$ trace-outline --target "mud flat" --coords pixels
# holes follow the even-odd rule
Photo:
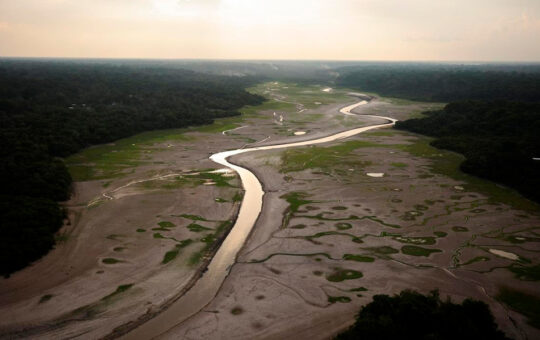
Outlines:
[[[88,337],[97,338],[115,333],[117,329],[147,320],[166,308],[187,290],[204,273],[213,254],[234,221],[243,193],[239,177],[224,173],[215,173],[216,164],[208,159],[208,155],[226,149],[236,149],[250,145],[274,144],[290,138],[290,131],[309,130],[311,139],[349,129],[338,118],[343,98],[354,101],[340,90],[328,95],[314,92],[311,97],[301,94],[307,100],[299,101],[292,95],[275,93],[293,104],[270,101],[267,108],[246,108],[243,117],[218,120],[214,125],[194,129],[152,132],[88,150],[72,157],[69,163],[76,179],[74,196],[66,205],[69,211],[69,222],[58,235],[58,245],[46,257],[7,279],[0,279],[0,311],[4,316],[0,322],[0,337],[36,337],[45,338]],[[282,126],[276,127],[272,120],[272,113],[276,111],[288,117]],[[317,100],[321,98],[322,105],[299,112],[297,107]],[[305,89],[286,86],[282,91],[301,91]],[[253,90],[261,94],[268,85],[264,84]],[[306,137],[296,136],[295,141]]]
[[[540,219],[537,208],[526,210],[516,207],[512,192],[507,203],[491,199],[489,190],[498,190],[495,185],[475,179],[459,180],[455,175],[461,158],[457,155],[429,147],[429,139],[400,131],[383,130],[370,132],[325,145],[286,150],[270,150],[236,155],[230,161],[253,171],[262,182],[266,192],[261,215],[217,295],[203,310],[159,337],[163,339],[234,338],[274,339],[278,338],[319,339],[330,338],[351,324],[359,308],[370,301],[374,294],[393,294],[405,289],[415,289],[425,293],[434,289],[458,302],[469,296],[489,303],[499,325],[510,337],[522,339],[539,337],[539,331],[528,324],[526,317],[501,304],[496,298],[502,283],[529,294],[538,294],[532,267],[539,264],[540,240]],[[364,114],[395,111],[395,118],[401,118],[399,107],[375,100],[371,105],[356,107]],[[501,248],[519,257],[503,257],[489,250]],[[384,173],[384,177],[368,177],[365,173]],[[528,206],[524,199],[516,205]]]
[[[501,327],[513,338],[538,337],[538,331],[527,324],[526,318],[495,300],[501,282],[533,295],[538,293],[533,269],[538,263],[540,220],[537,211],[517,209],[513,204],[491,200],[489,190],[503,190],[455,176],[459,156],[429,147],[429,139],[385,128],[322,144],[244,152],[230,157],[229,162],[250,170],[260,181],[265,192],[262,211],[217,293],[202,294],[201,299],[211,302],[184,322],[179,318],[163,327],[163,338],[288,338],[329,338],[352,322],[360,306],[370,301],[373,294],[391,294],[410,287],[425,292],[436,288],[457,300],[472,296],[489,303]],[[119,164],[133,164],[118,171],[99,159],[81,159],[76,168],[91,164],[100,171],[95,177],[77,183],[76,195],[70,203],[71,225],[65,227],[61,243],[49,255],[32,266],[0,282],[0,337],[69,338],[114,338],[164,313],[212,271],[206,269],[228,228],[224,222],[233,222],[243,194],[240,179],[225,172],[208,157],[221,151],[306,141],[382,122],[373,115],[404,119],[438,104],[395,101],[381,98],[350,110],[362,116],[342,114],[339,109],[359,102],[345,89],[335,89],[330,93],[322,92],[320,87],[300,87],[294,84],[276,83],[257,86],[253,91],[280,99],[258,108],[247,108],[243,118],[219,120],[215,125],[177,133],[161,132],[152,139],[136,139],[110,146],[105,156],[133,155],[136,161],[120,159]],[[518,255],[518,260],[494,255],[490,248]],[[273,112],[284,116],[283,126],[274,124]],[[383,178],[368,177],[365,173],[385,173]],[[309,131],[308,135],[294,136],[294,131]]]

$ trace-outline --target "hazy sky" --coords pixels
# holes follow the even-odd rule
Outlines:
[[[540,0],[96,0],[0,0],[0,56],[180,58],[272,59],[437,60],[520,61],[540,61]]]

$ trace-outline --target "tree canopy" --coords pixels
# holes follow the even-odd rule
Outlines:
[[[62,226],[63,214],[57,202],[69,199],[72,180],[61,158],[92,145],[109,142],[145,131],[212,123],[215,118],[238,115],[238,109],[246,105],[258,105],[264,98],[245,92],[245,87],[253,83],[254,79],[208,75],[180,69],[152,66],[129,66],[53,61],[1,60],[0,65],[0,185],[0,274],[7,275],[44,255],[54,244],[54,233]]]
[[[473,339],[480,340],[504,340],[509,339],[498,328],[488,306],[483,302],[470,299],[466,299],[460,304],[453,303],[449,300],[445,301],[441,300],[437,291],[425,296],[415,291],[406,290],[394,296],[382,295],[375,295],[372,302],[364,306],[357,315],[355,324],[349,329],[337,336],[336,340],[354,340],[358,339],[373,340],[392,340],[397,339],[410,340],[420,340],[424,339],[437,340]]]
[[[516,189],[529,198],[540,201],[540,161],[534,159],[540,157],[540,103],[509,102],[505,101],[485,102],[466,101],[447,104],[443,110],[428,112],[426,118],[408,120],[396,123],[396,128],[432,136],[437,138],[430,144],[436,147],[455,151],[463,154],[467,158],[461,165],[461,169],[465,172],[501,183]]]

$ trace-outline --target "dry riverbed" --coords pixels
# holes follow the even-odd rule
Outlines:
[[[425,138],[387,129],[362,134],[339,142],[295,149],[262,151],[233,157],[232,162],[253,170],[265,189],[263,212],[215,299],[195,316],[169,330],[163,338],[207,339],[212,338],[302,338],[328,338],[349,325],[360,306],[370,301],[373,294],[392,294],[408,288],[426,292],[437,288],[457,301],[470,296],[489,303],[501,327],[512,337],[539,336],[538,331],[527,324],[525,317],[504,307],[495,299],[501,282],[525,292],[537,294],[537,282],[518,277],[514,268],[538,266],[540,219],[535,212],[519,210],[507,204],[492,201],[485,186],[456,179],[448,168],[456,164],[456,155],[430,148]],[[26,269],[0,281],[0,336],[38,336],[42,338],[98,338],[156,314],[197,281],[214,251],[234,221],[243,192],[237,175],[214,170],[222,168],[208,159],[211,154],[225,150],[319,137],[354,127],[384,123],[378,118],[345,115],[338,110],[359,101],[344,90],[271,83],[258,86],[254,91],[274,99],[261,108],[252,110],[242,118],[213,128],[154,135],[108,146],[106,154],[113,158],[133,145],[136,162],[118,171],[89,158],[76,161],[72,167],[78,171],[94,168],[99,171],[76,185],[74,198],[69,202],[70,222],[59,236],[60,243],[49,255]],[[380,99],[355,108],[353,113],[382,115],[402,119],[435,106],[431,104]]]

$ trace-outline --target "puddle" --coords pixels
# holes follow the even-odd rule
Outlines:
[[[498,256],[512,260],[519,260],[519,256],[513,253],[508,252],[496,249],[489,249],[489,252]]]

